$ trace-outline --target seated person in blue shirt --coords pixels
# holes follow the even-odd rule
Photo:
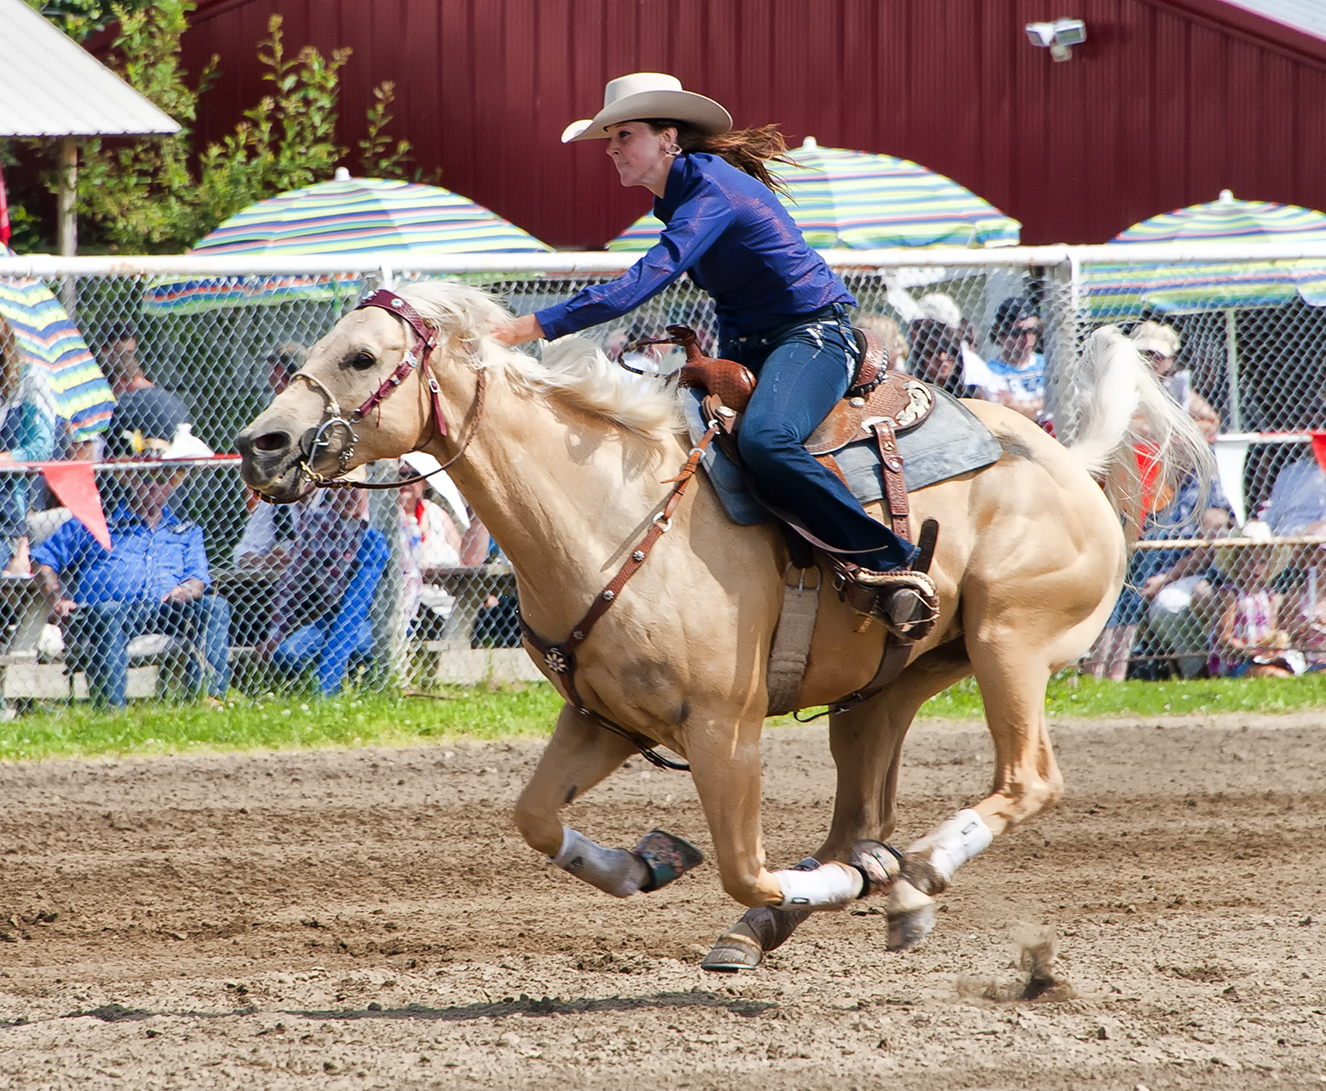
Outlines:
[[[745,466],[764,497],[776,497],[787,515],[854,561],[843,574],[875,600],[869,612],[901,637],[938,608],[930,577],[909,569],[918,551],[868,515],[843,482],[806,452],[805,440],[848,389],[857,361],[848,315],[856,300],[804,237],[774,192],[780,183],[768,172],[768,161],[785,157],[786,145],[774,126],[733,132],[729,112],[709,98],[683,90],[677,78],[659,73],[635,73],[607,83],[604,107],[594,119],[568,126],[562,141],[603,139],[622,185],[644,187],[655,195],[654,215],[666,225],[658,243],[616,281],[587,287],[568,300],[515,320],[494,333],[508,344],[566,335],[624,316],[686,274],[714,300],[720,331],[719,355],[755,371],[759,381],[740,429],[739,446]]]
[[[260,654],[284,675],[292,677],[314,663],[318,690],[327,697],[339,692],[352,659],[367,660],[372,654],[373,630],[371,608],[389,557],[388,541],[381,532],[367,525],[367,492],[357,489],[336,489],[325,504],[303,514],[287,565],[281,571],[267,640],[260,647]]]
[[[142,440],[143,456],[157,456],[141,469],[125,473],[119,501],[108,519],[112,548],[107,552],[81,523],[71,519],[32,551],[35,574],[55,616],[63,623],[74,658],[85,665],[92,700],[101,706],[123,707],[126,703],[129,640],[143,634],[164,634],[191,642],[201,654],[188,658],[188,678],[195,691],[205,685],[210,700],[223,699],[229,684],[228,645],[229,603],[208,593],[211,584],[202,531],[196,524],[176,518],[167,503],[182,482],[188,470],[171,464],[172,446],[162,439]]]

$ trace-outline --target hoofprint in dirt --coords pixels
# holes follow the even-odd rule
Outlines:
[[[572,1087],[812,1088],[1067,1087],[1093,1078],[1100,1087],[1322,1087],[1326,1074],[1326,853],[1321,840],[1326,726],[1317,714],[1276,718],[1058,723],[1052,730],[1068,784],[1063,804],[994,846],[959,874],[932,936],[916,952],[888,954],[878,906],[816,916],[752,975],[714,978],[697,967],[712,939],[738,914],[708,864],[662,892],[618,902],[545,865],[514,834],[509,810],[539,751],[539,743],[19,764],[0,766],[0,1085],[175,1087],[347,1087]],[[833,781],[823,728],[766,731],[764,828],[770,861],[790,864],[816,844],[827,826]],[[992,762],[981,725],[927,722],[914,728],[903,759],[900,843],[985,791]],[[573,807],[569,820],[604,843],[628,845],[654,824],[710,847],[690,779],[633,762]],[[1021,999],[1039,946],[1041,997]],[[1059,945],[1047,982],[1043,942]]]

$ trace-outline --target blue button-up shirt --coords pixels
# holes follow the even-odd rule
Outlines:
[[[161,601],[169,591],[190,579],[197,579],[210,588],[210,578],[202,531],[195,523],[178,520],[167,507],[154,530],[144,520],[123,506],[116,509],[108,521],[113,549],[108,553],[82,524],[72,518],[32,551],[32,564],[47,565],[60,575],[68,593],[80,604],[127,601]]]
[[[663,197],[655,200],[654,215],[666,225],[658,243],[616,281],[587,287],[569,300],[537,312],[539,322],[549,340],[613,319],[629,312],[676,281],[684,272],[713,298],[724,337],[739,336],[777,327],[833,304],[856,304],[843,283],[809,245],[776,195],[761,182],[710,153],[679,155],[671,167]]]

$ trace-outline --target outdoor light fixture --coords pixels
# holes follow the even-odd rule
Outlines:
[[[1051,22],[1038,22],[1026,24],[1025,30],[1029,40],[1034,46],[1048,48],[1054,61],[1066,61],[1072,58],[1072,47],[1081,44],[1086,41],[1086,29],[1084,21],[1078,19],[1062,18]]]

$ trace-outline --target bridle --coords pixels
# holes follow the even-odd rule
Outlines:
[[[437,343],[435,333],[413,307],[398,294],[388,289],[378,289],[363,296],[355,309],[379,308],[401,318],[414,333],[416,340],[390,375],[354,410],[347,415],[343,412],[335,395],[322,381],[301,368],[289,380],[301,379],[325,399],[323,417],[307,451],[302,453],[298,463],[299,474],[308,484],[300,499],[316,488],[398,489],[402,486],[426,479],[452,465],[463,455],[476,431],[482,414],[486,382],[485,370],[478,370],[475,396],[469,423],[456,452],[448,461],[429,473],[389,482],[352,482],[342,478],[359,442],[354,426],[375,410],[380,418],[381,404],[413,373],[418,371],[429,392],[431,414],[428,435],[413,448],[417,451],[434,437],[447,437],[448,431],[442,409],[440,386],[427,362]],[[338,454],[339,472],[328,478],[311,467],[320,451],[330,447],[330,438],[337,426],[345,429],[349,441]]]

